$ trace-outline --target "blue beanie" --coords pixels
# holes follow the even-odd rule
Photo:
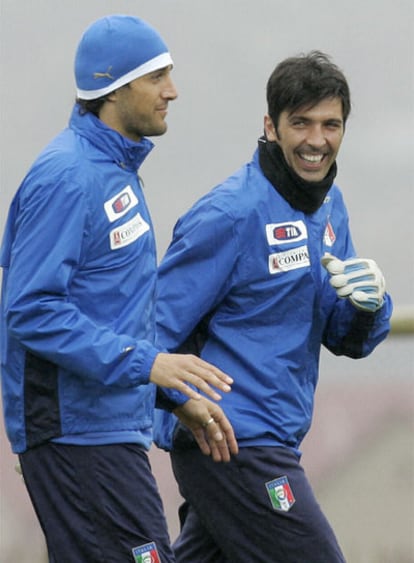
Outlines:
[[[111,15],[100,19],[90,25],[84,33],[78,46],[75,58],[75,74],[78,98],[86,100],[96,99],[113,91],[143,75],[173,64],[171,56],[165,43],[156,30],[144,21],[135,17],[124,15]]]

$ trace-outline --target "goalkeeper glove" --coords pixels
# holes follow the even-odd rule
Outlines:
[[[381,308],[385,291],[385,281],[382,273],[374,260],[370,259],[353,258],[343,261],[328,253],[321,258],[322,264],[331,276],[330,283],[340,298],[349,298],[350,302],[357,308],[366,311],[374,312]]]

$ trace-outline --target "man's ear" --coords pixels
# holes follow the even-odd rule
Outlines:
[[[117,99],[117,95],[118,89],[115,90],[106,95],[106,101],[112,102],[116,100]]]
[[[277,141],[278,137],[277,134],[276,129],[271,118],[269,114],[265,114],[264,119],[264,129],[265,135],[268,141]]]

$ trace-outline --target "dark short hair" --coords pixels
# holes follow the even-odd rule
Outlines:
[[[102,107],[109,97],[113,92],[109,93],[96,99],[88,100],[83,99],[79,98],[76,98],[76,102],[79,107],[79,112],[82,116],[88,112],[94,114],[98,119]],[[126,89],[130,88],[130,83],[127,83],[116,90]]]
[[[82,116],[87,113],[91,113],[98,117],[101,109],[103,105],[106,101],[106,95],[101,97],[93,100],[86,100],[78,98],[77,97],[76,102],[79,106],[79,112]]]
[[[280,114],[284,111],[293,112],[302,107],[312,107],[325,99],[336,97],[341,99],[342,104],[344,125],[349,115],[351,106],[349,86],[343,73],[336,65],[332,63],[329,56],[319,51],[311,51],[310,53],[288,58],[277,65],[268,80],[266,92],[267,96],[268,112],[276,129],[278,125]]]

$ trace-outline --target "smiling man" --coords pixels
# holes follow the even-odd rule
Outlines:
[[[219,466],[198,451],[191,435],[170,416],[157,413],[157,439],[160,446],[172,449],[173,470],[185,501],[180,513],[183,527],[174,547],[177,563],[212,562],[343,563],[344,559],[332,529],[320,509],[300,463],[300,445],[311,424],[321,345],[335,353],[357,358],[366,356],[387,336],[392,306],[390,298],[385,292],[383,277],[375,261],[357,258],[348,225],[348,217],[340,189],[334,184],[336,161],[350,109],[350,94],[344,74],[323,53],[313,52],[308,55],[290,58],[280,63],[269,78],[267,89],[268,112],[264,119],[264,132],[252,160],[195,204],[176,224],[173,240],[159,268],[157,322],[159,342],[169,350],[193,350],[231,375],[234,380],[232,393],[224,397],[222,405],[233,426],[240,450],[225,466]]]
[[[316,182],[324,179],[335,160],[341,144],[344,132],[344,123],[342,103],[339,98],[332,98],[321,101],[315,106],[309,108],[303,107],[297,110],[284,110],[279,117],[277,128],[269,115],[265,115],[265,130],[267,140],[276,142],[280,147],[286,162],[299,177],[310,182]]]

